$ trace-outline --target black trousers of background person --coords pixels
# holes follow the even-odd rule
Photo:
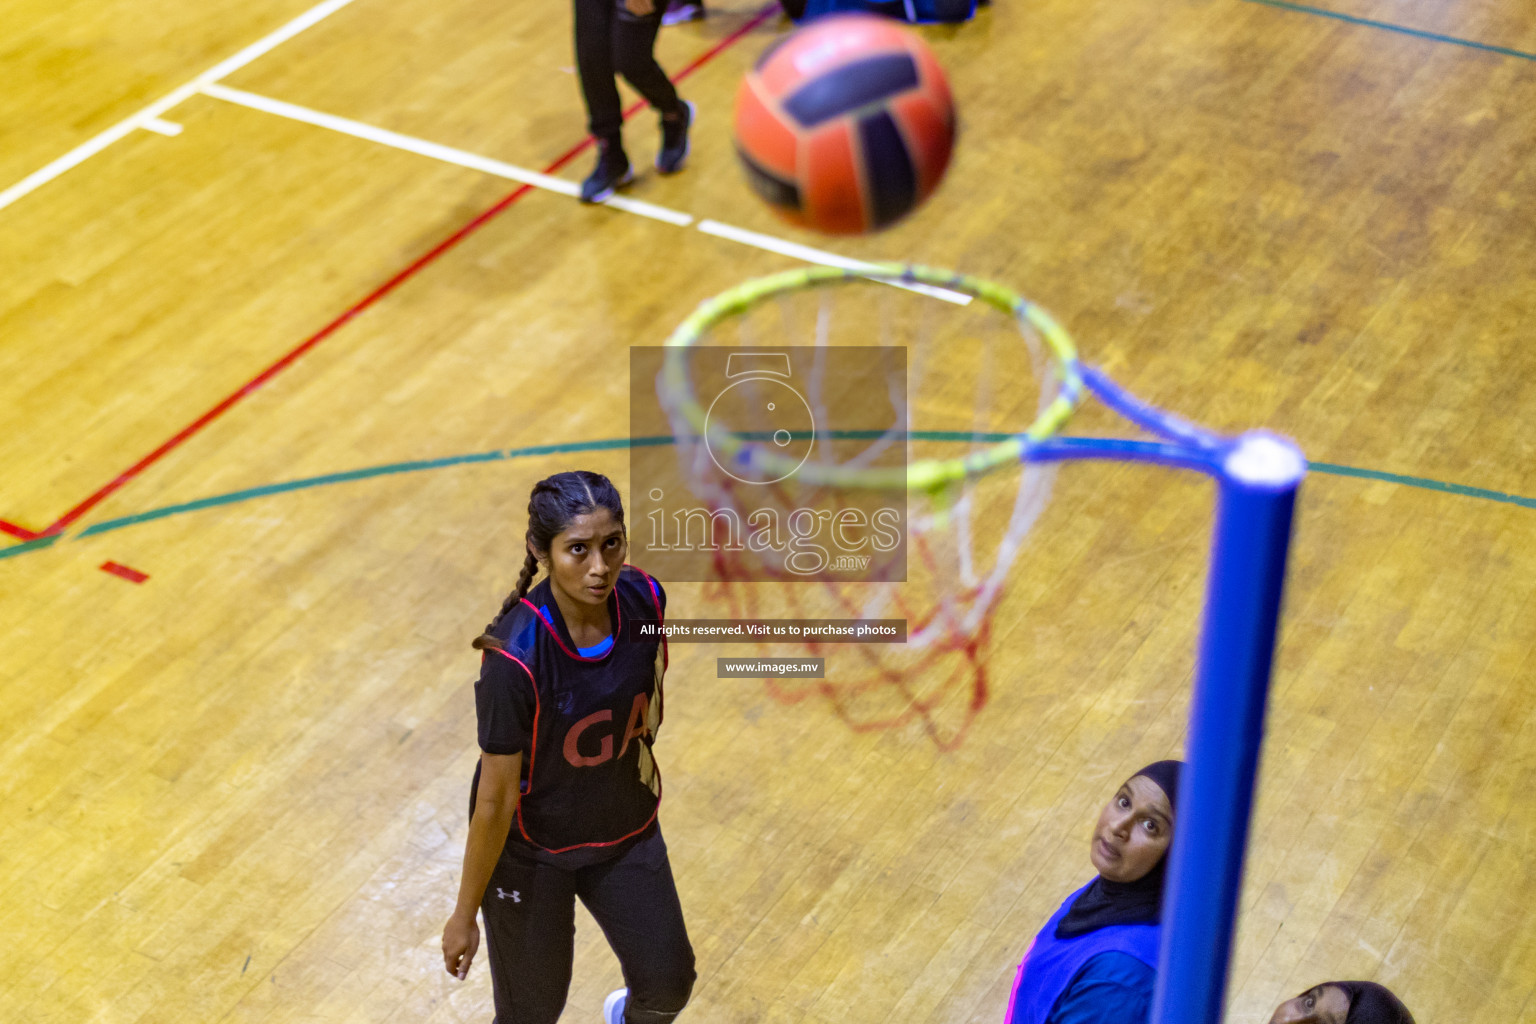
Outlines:
[[[575,899],[579,897],[602,929],[619,962],[630,995],[625,1017],[630,1024],[671,1024],[687,1003],[696,977],[694,953],[688,939],[664,841],[658,828],[614,859],[572,871],[534,861],[509,846],[499,859],[482,902],[497,1024],[556,1024],[565,1005],[572,973]]]
[[[576,54],[582,88],[589,115],[589,132],[599,139],[615,139],[621,134],[622,108],[614,73],[621,74],[659,113],[670,114],[678,109],[679,101],[675,88],[654,57],[653,48],[667,0],[655,0],[652,14],[637,18],[623,9],[623,0],[574,0]]]

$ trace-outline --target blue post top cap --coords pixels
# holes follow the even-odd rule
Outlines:
[[[1299,448],[1290,440],[1265,431],[1253,431],[1241,435],[1221,458],[1221,470],[1225,476],[1246,486],[1263,489],[1284,490],[1296,487],[1306,474],[1307,463]]]

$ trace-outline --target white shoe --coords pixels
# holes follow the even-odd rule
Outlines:
[[[603,1009],[603,1024],[624,1024],[624,1013],[627,1002],[628,991],[627,987],[612,991],[606,998]]]

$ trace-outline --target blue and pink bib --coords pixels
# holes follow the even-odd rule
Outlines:
[[[1103,953],[1117,952],[1129,955],[1156,971],[1160,938],[1160,924],[1113,925],[1070,939],[1056,938],[1056,928],[1073,904],[1089,886],[1085,885],[1068,897],[1037,935],[1019,967],[1014,983],[1006,1024],[1045,1024],[1051,1012],[1074,978],[1091,959]]]

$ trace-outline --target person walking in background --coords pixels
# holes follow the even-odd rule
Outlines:
[[[654,57],[654,45],[666,0],[574,0],[576,56],[590,132],[597,142],[598,154],[595,168],[581,186],[580,199],[585,202],[602,202],[634,178],[622,141],[623,113],[615,76],[620,73],[660,114],[661,144],[654,164],[662,175],[681,171],[689,151],[689,133],[694,113],[693,105],[680,99],[672,83]]]

